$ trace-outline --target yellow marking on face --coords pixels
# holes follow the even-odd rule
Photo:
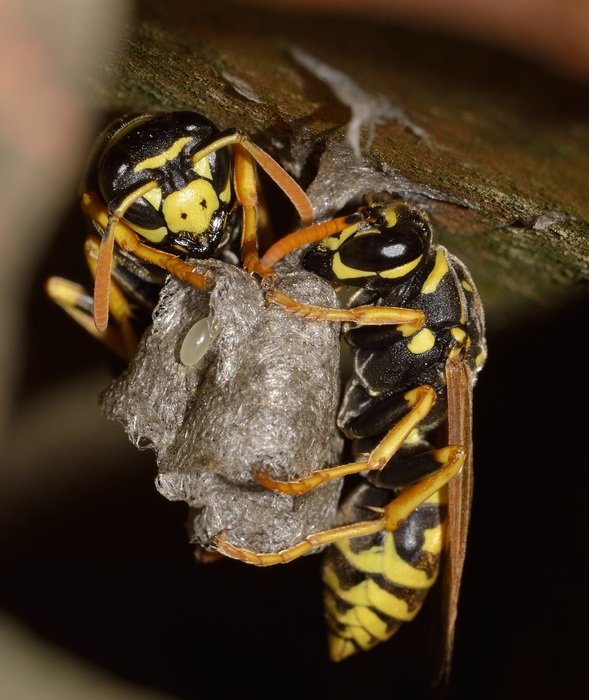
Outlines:
[[[232,194],[231,181],[229,177],[224,188],[219,194],[219,198],[222,202],[226,203],[230,202]]]
[[[462,280],[461,284],[464,289],[469,292],[473,292],[473,288],[470,283],[466,280]]]
[[[429,588],[434,581],[423,571],[416,569],[400,557],[395,547],[392,533],[384,533],[384,546],[377,546],[356,553],[351,549],[349,541],[344,540],[336,545],[343,555],[354,568],[367,573],[381,574],[397,585],[416,589]]]
[[[159,210],[162,200],[162,192],[161,188],[157,187],[147,192],[142,197],[149,202],[154,209]]]
[[[127,223],[133,230],[144,238],[154,243],[159,243],[167,236],[169,232],[167,228],[162,226],[156,229],[149,229],[127,222]]]
[[[407,345],[407,348],[412,354],[417,355],[430,351],[435,345],[435,334],[428,328],[423,328],[415,334]]]
[[[209,159],[208,157],[205,157],[193,164],[193,169],[196,174],[209,180],[212,181],[213,177]],[[225,203],[229,202],[232,194],[231,183],[231,179],[228,178],[222,191],[218,195],[219,199]]]
[[[420,293],[429,294],[436,292],[439,284],[445,275],[449,270],[448,263],[446,258],[445,251],[441,248],[437,249],[435,263],[433,268],[425,282]]]
[[[483,366],[486,360],[487,354],[485,350],[481,350],[481,351],[477,356],[475,360],[475,365],[478,369],[479,368]]]
[[[192,141],[193,137],[181,137],[173,143],[172,146],[165,151],[154,156],[147,158],[135,165],[134,172],[139,172],[145,169],[154,169],[162,167],[166,163],[176,158],[182,150],[186,144]]]
[[[212,180],[212,173],[208,157],[205,157],[193,164],[193,169],[196,174],[207,179]]]
[[[219,201],[216,193],[211,183],[203,178],[190,182],[184,189],[173,192],[165,198],[162,210],[169,230],[173,232],[185,231],[197,234],[204,233],[209,227],[211,218],[219,206]]]

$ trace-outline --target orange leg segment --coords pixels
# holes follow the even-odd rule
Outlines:
[[[289,481],[278,481],[271,478],[266,472],[261,472],[256,475],[257,480],[265,487],[289,495],[301,495],[331,480],[367,470],[381,470],[396,452],[412,430],[427,416],[436,399],[435,391],[431,387],[424,385],[407,392],[404,397],[410,410],[389,431],[370,454],[367,460],[318,470],[305,477]]]
[[[310,305],[297,301],[277,290],[270,290],[266,295],[266,300],[270,303],[280,306],[290,313],[313,320],[339,322],[350,322],[362,325],[372,325],[401,324],[405,327],[408,334],[418,331],[424,324],[425,318],[421,310],[379,306],[360,306],[347,309],[342,309]]]
[[[461,470],[465,460],[465,451],[459,446],[450,446],[436,451],[436,459],[441,462],[441,468],[419,482],[407,488],[385,506],[380,517],[373,519],[341,526],[311,534],[299,543],[278,552],[270,553],[261,553],[239,547],[230,543],[226,533],[219,534],[214,543],[216,550],[225,556],[258,566],[267,566],[289,562],[322,546],[344,540],[373,534],[383,531],[393,532],[401,527],[406,518],[432,495],[441,489]]]
[[[132,192],[125,198],[112,214],[108,212],[104,228],[104,232],[97,260],[95,274],[94,303],[94,321],[98,331],[104,331],[108,325],[109,307],[109,289],[110,285],[116,228],[119,221],[130,207],[142,196],[159,185],[155,181],[149,181]]]
[[[258,275],[263,278],[272,275],[272,270],[261,264],[258,253],[257,219],[258,215],[258,200],[256,174],[254,161],[248,152],[239,145],[234,145],[234,188],[237,200],[242,208],[243,218],[242,222],[241,251],[243,266],[248,273]]]
[[[285,194],[294,206],[304,226],[310,224],[314,216],[313,207],[305,192],[287,172],[268,154],[258,147],[243,133],[233,129],[230,133],[226,133],[204,148],[193,154],[192,161],[197,162],[208,155],[222,148],[237,145],[241,146],[253,159],[272,179]]]

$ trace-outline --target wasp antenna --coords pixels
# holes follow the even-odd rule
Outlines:
[[[338,217],[312,226],[295,231],[281,238],[272,245],[266,252],[261,260],[262,264],[267,267],[270,267],[290,253],[307,244],[318,241],[341,232],[349,222],[349,217]]]
[[[104,331],[108,325],[109,311],[110,277],[111,275],[116,227],[120,219],[122,219],[129,208],[140,198],[149,191],[158,187],[158,181],[150,180],[127,195],[109,216],[107,226],[101,244],[97,262],[94,291],[94,320],[97,330]]]
[[[247,150],[257,163],[287,196],[295,208],[303,225],[306,226],[312,222],[314,217],[314,209],[312,204],[307,195],[294,179],[271,156],[246,138],[242,138],[239,143]]]
[[[114,248],[114,232],[115,216],[109,218],[109,222],[100,246],[97,260],[95,277],[94,292],[94,323],[98,331],[105,331],[108,325],[109,307],[110,281]]]

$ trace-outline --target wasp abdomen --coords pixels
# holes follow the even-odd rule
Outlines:
[[[438,492],[413,512],[403,525],[394,533],[384,531],[368,537],[345,540],[329,548],[325,556],[323,573],[330,653],[333,660],[341,660],[361,650],[366,650],[391,637],[403,623],[412,620],[421,608],[428,591],[437,578],[444,539],[445,506],[442,502],[444,493]],[[390,491],[363,483],[349,498],[344,508],[347,517],[364,520],[370,508],[380,507],[390,500]]]

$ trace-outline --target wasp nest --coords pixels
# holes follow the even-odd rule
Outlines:
[[[260,552],[277,551],[296,543],[310,533],[330,527],[334,522],[341,484],[329,483],[301,496],[287,496],[262,487],[254,477],[259,470],[266,470],[274,479],[291,479],[340,462],[342,442],[334,423],[339,399],[339,324],[308,321],[266,303],[258,283],[240,268],[217,261],[205,263],[215,277],[215,288],[209,295],[171,278],[165,285],[152,321],[129,367],[101,396],[105,416],[122,422],[134,445],[155,450],[158,465],[157,488],[166,498],[189,503],[191,540],[208,549],[214,537],[224,531],[232,543]],[[299,301],[326,306],[337,306],[337,297],[329,285],[314,275],[284,263],[279,268],[277,287]]]

